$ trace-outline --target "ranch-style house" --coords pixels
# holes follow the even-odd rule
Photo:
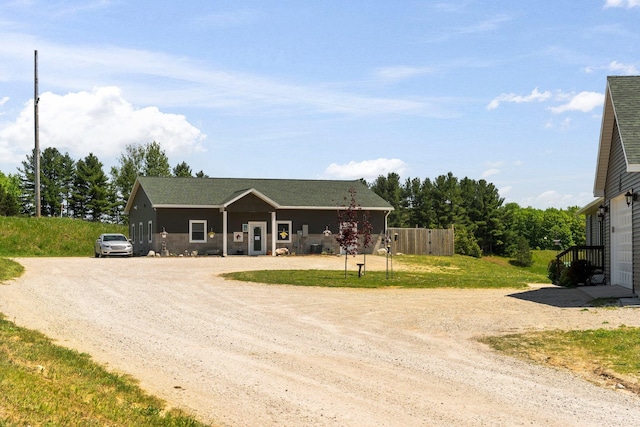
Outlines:
[[[327,252],[339,254],[340,248],[334,237],[339,231],[338,210],[346,208],[351,200],[351,190],[355,191],[359,217],[366,213],[373,227],[372,238],[373,244],[364,250],[369,254],[384,246],[384,238],[387,231],[387,216],[394,208],[360,181],[227,178],[137,177],[125,209],[129,217],[129,231],[136,255],[146,255],[151,251],[162,254],[215,255],[275,255],[278,248],[287,248],[290,253],[306,254]]]

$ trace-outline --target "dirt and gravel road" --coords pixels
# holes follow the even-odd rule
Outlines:
[[[220,272],[272,268],[343,268],[341,257],[310,257],[144,258],[122,259],[63,258],[28,258],[16,260],[27,268],[23,277],[0,286],[0,311],[17,324],[41,331],[63,345],[92,355],[95,360],[115,370],[134,375],[145,389],[207,422],[231,426],[601,426],[640,425],[640,398],[630,393],[597,386],[571,374],[502,356],[473,339],[478,336],[550,328],[574,329],[640,325],[640,312],[636,309],[585,309],[580,307],[590,298],[579,290],[534,287],[526,291],[504,290],[421,290],[391,289],[369,290],[279,286],[226,281],[218,276]],[[368,269],[384,269],[384,258],[368,257]]]

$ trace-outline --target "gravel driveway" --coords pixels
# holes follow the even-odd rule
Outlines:
[[[228,426],[595,426],[640,425],[640,398],[627,392],[599,387],[565,372],[530,364],[501,355],[472,339],[480,335],[553,328],[572,329],[640,325],[640,313],[634,309],[584,309],[579,307],[590,298],[578,290],[532,287],[529,291],[495,290],[335,289],[264,285],[222,280],[217,274],[228,271],[275,268],[343,268],[342,257],[310,257],[144,258],[122,259],[64,258],[17,258],[26,268],[24,276],[0,286],[0,311],[17,324],[41,331],[63,345],[92,355],[96,361],[138,378],[143,388],[205,421]],[[385,269],[384,257],[367,257],[367,269]]]

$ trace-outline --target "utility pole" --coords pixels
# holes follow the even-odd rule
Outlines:
[[[35,185],[34,183],[35,191],[35,215],[38,219],[41,215],[40,179],[40,158],[39,135],[39,129],[38,106],[39,102],[38,83],[37,49],[34,52],[34,128],[35,136],[34,163]]]

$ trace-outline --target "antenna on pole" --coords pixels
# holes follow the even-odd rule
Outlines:
[[[34,186],[35,190],[35,215],[38,219],[41,215],[40,178],[40,158],[39,135],[39,127],[38,106],[39,102],[38,85],[38,76],[37,49],[34,52],[34,123],[35,143],[35,147],[33,156],[34,166],[35,182]]]

